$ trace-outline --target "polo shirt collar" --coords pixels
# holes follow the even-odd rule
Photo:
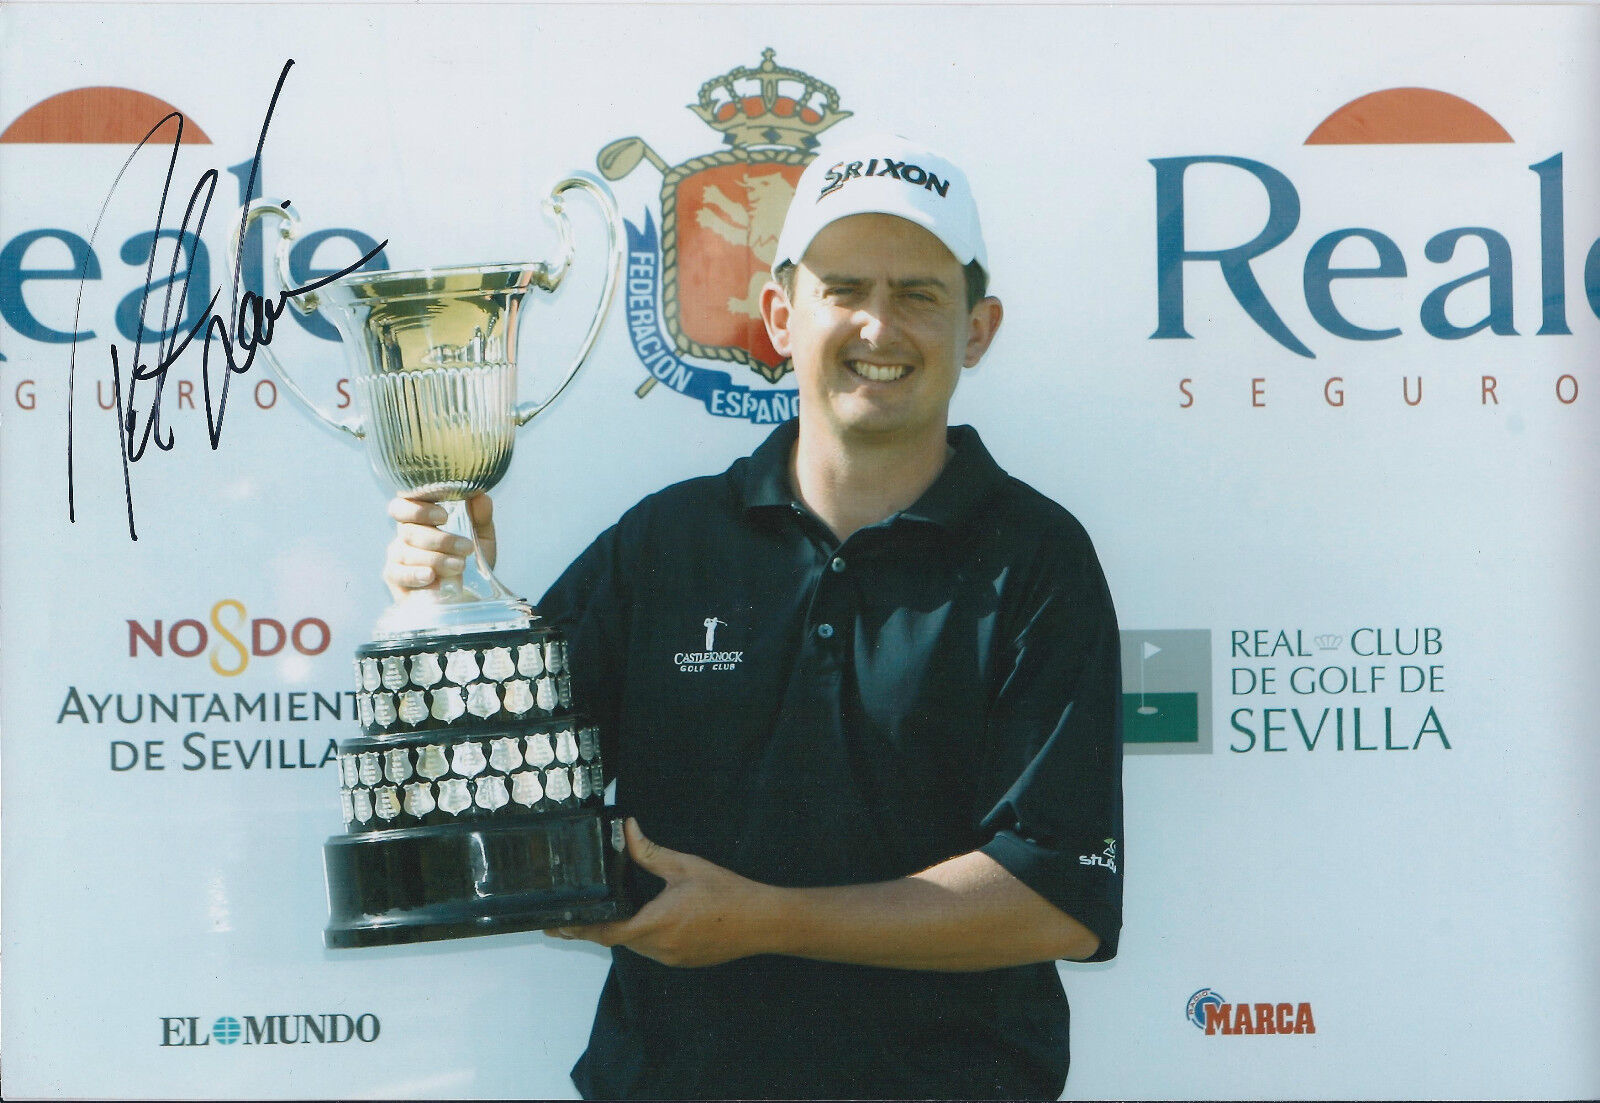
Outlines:
[[[971,426],[955,426],[948,429],[948,440],[955,452],[936,480],[920,498],[898,516],[953,528],[972,514],[1006,476]],[[745,508],[777,507],[790,508],[796,500],[788,478],[789,458],[798,436],[798,419],[792,419],[779,426],[751,455],[743,479],[742,495]]]
[[[797,500],[790,487],[788,476],[788,460],[798,436],[798,418],[792,418],[778,426],[750,456],[743,478],[743,502],[746,509],[769,506],[789,507]]]
[[[951,528],[955,527],[974,514],[982,503],[990,498],[1005,475],[972,427],[963,425],[949,428],[947,438],[954,452],[939,476],[923,495],[900,515],[904,518],[925,521]]]

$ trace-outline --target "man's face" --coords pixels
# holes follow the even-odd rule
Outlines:
[[[968,310],[963,269],[947,248],[928,231],[907,220],[884,214],[859,214],[831,223],[815,237],[797,268],[792,298],[770,283],[762,297],[763,311],[775,349],[793,360],[803,416],[841,442],[864,438],[916,440],[944,434],[949,406],[962,367],[974,366],[986,350],[1001,319],[1000,303],[990,297]]]

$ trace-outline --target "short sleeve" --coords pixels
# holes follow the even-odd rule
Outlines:
[[[1011,874],[1100,937],[1100,945],[1090,962],[1114,957],[1120,934],[1124,861],[1122,822],[1120,644],[1114,609],[1097,561],[1085,537],[1083,558],[1035,586],[1030,608],[1019,611],[1020,630],[1012,637],[988,724],[992,789],[1004,793],[982,819],[981,830],[993,836],[981,849]]]

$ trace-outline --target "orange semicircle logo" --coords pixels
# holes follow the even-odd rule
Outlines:
[[[0,143],[69,144],[114,144],[133,145],[144,139],[154,125],[176,109],[169,103],[149,94],[121,87],[97,86],[66,91],[40,101],[17,118],[0,135]],[[211,144],[211,139],[186,115],[182,139],[184,144]]]
[[[1403,87],[1378,91],[1357,98],[1337,109],[1318,125],[1306,140],[1306,145],[1430,144],[1510,143],[1514,141],[1505,129],[1485,111],[1466,100],[1449,93],[1418,87]]]

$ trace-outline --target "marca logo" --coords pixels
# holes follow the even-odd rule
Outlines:
[[[1188,999],[1186,1017],[1207,1035],[1262,1034],[1316,1034],[1311,1005],[1307,1002],[1292,1003],[1284,1002],[1229,1003],[1210,988],[1201,988]]]
[[[702,624],[705,630],[703,651],[694,652],[680,652],[675,654],[673,661],[682,673],[700,673],[707,670],[716,671],[734,670],[743,660],[743,651],[716,650],[716,633],[728,623],[713,615],[705,618]]]
[[[205,1031],[200,1026],[198,1016],[161,1017],[160,1047],[195,1047],[215,1044],[226,1045],[340,1044],[355,1041],[366,1043],[376,1042],[381,1032],[381,1022],[377,1016],[369,1012],[354,1017],[345,1013],[287,1014],[236,1017],[231,1015],[218,1016]]]
[[[154,344],[195,326],[204,317],[214,285],[209,251],[195,231],[168,228],[133,234],[116,250],[129,291],[120,301],[111,320],[127,341],[136,341],[142,320],[144,342]],[[55,94],[28,108],[0,134],[0,145],[122,146],[124,153],[149,136],[153,127],[179,112],[173,105],[142,92],[122,87],[89,87]],[[26,284],[42,281],[99,281],[106,277],[100,252],[79,233],[61,226],[24,230],[0,247],[0,316],[21,338],[50,346],[95,339],[93,327],[74,331],[70,311],[63,316],[38,316],[25,299]],[[376,239],[354,228],[334,228],[303,235],[290,250],[288,277],[293,284],[303,284],[340,270],[326,261],[330,253],[352,260],[377,247]],[[140,317],[146,305],[145,278],[147,270],[168,271],[177,252],[176,274],[150,281],[149,303],[155,313],[161,311],[162,289],[175,284],[177,293],[188,287],[181,318],[164,330],[156,316]],[[241,265],[246,289],[261,293],[266,263],[260,226],[254,226],[246,239]],[[237,178],[239,204],[261,197],[266,170],[265,156],[259,164],[248,158],[225,170]],[[141,152],[152,160],[164,158],[177,133],[169,121]],[[304,329],[323,340],[337,340],[337,331],[321,317],[289,312]],[[185,115],[181,141],[184,146],[211,145],[213,139]],[[34,409],[36,402],[31,379],[18,384],[14,397],[19,409]],[[192,382],[178,379],[178,407],[193,406]],[[69,212],[75,223],[85,227],[93,223],[94,210]],[[276,400],[276,389],[265,379],[272,400],[257,393],[257,404],[270,407]],[[106,186],[110,186],[119,162],[104,160]],[[387,258],[381,252],[367,268],[388,268]],[[6,159],[15,167],[20,154],[13,151]],[[48,260],[65,252],[65,262]],[[102,395],[103,408],[113,405]],[[350,398],[341,388],[344,406]]]
[[[768,424],[784,421],[799,412],[796,390],[774,387],[792,368],[769,342],[759,311],[759,294],[768,279],[785,214],[820,133],[851,114],[841,110],[835,89],[802,72],[777,66],[770,47],[757,68],[740,67],[706,82],[690,109],[732,148],[671,166],[638,136],[612,141],[597,157],[598,168],[609,180],[622,180],[644,160],[662,174],[659,239],[655,214],[647,210],[639,224],[629,223],[626,298],[627,325],[635,353],[650,375],[636,392],[642,398],[659,382],[702,403],[710,414]],[[761,382],[741,382],[705,361],[737,365],[750,370]]]
[[[1310,343],[1286,323],[1279,307],[1291,292],[1264,288],[1251,263],[1287,243],[1301,222],[1301,192],[1282,170],[1248,157],[1216,154],[1151,159],[1156,175],[1157,287],[1158,323],[1152,339],[1192,339],[1185,313],[1185,279],[1197,266],[1216,265],[1230,294],[1249,320],[1282,347],[1305,359],[1317,356]],[[1416,321],[1424,333],[1439,340],[1461,340],[1485,331],[1502,336],[1517,336],[1513,309],[1512,248],[1506,234],[1485,224],[1441,228],[1425,241],[1421,257],[1432,266],[1483,255],[1484,266],[1461,277],[1438,281],[1422,300]],[[1306,137],[1307,146],[1431,145],[1512,143],[1511,135],[1486,112],[1457,96],[1424,88],[1393,88],[1361,97],[1336,110]],[[1355,342],[1389,341],[1405,332],[1404,319],[1393,316],[1352,320],[1339,306],[1338,289],[1348,281],[1393,280],[1425,276],[1389,234],[1368,226],[1349,226],[1323,234],[1307,248],[1298,289],[1311,320],[1332,337]],[[1563,155],[1558,152],[1526,167],[1533,175],[1526,193],[1538,207],[1540,295],[1538,336],[1571,335],[1567,318]],[[1191,247],[1186,228],[1199,220],[1186,192],[1187,173],[1198,165],[1233,176],[1245,193],[1259,188],[1266,201],[1266,222],[1253,238],[1219,248]],[[1589,309],[1600,316],[1600,241],[1590,247],[1581,272]],[[1577,398],[1577,380],[1564,375],[1556,387],[1558,398],[1568,405]],[[1329,405],[1344,405],[1343,379],[1334,378],[1324,392]],[[1482,402],[1498,404],[1493,377],[1485,376]],[[1417,405],[1422,399],[1420,376],[1414,397],[1407,391],[1406,404]],[[1185,386],[1183,406],[1193,405],[1193,394]],[[1365,264],[1351,264],[1351,257],[1372,258]]]
[[[192,658],[207,652],[211,669],[227,678],[244,673],[252,657],[271,657],[289,647],[303,655],[316,656],[326,651],[332,639],[329,625],[319,617],[303,617],[289,626],[276,618],[249,618],[245,604],[233,599],[221,599],[210,608],[209,627],[196,618],[144,621],[128,619],[128,652],[130,659],[145,654],[162,657],[169,649],[174,656]],[[212,632],[219,638],[211,644]]]

